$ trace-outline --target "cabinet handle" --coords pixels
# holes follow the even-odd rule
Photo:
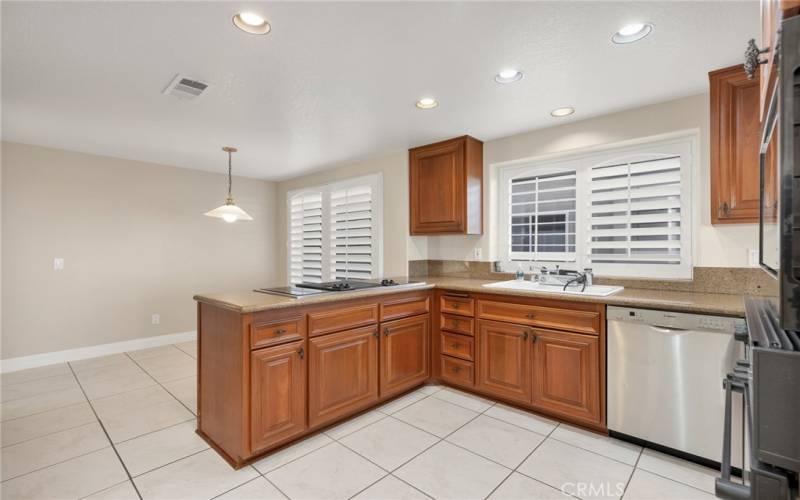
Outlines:
[[[299,348],[298,353],[301,359],[305,358],[304,357],[304,350],[301,346],[301,348]]]
[[[385,327],[383,332],[385,336],[389,336],[391,331],[390,328],[387,327],[386,329]]]
[[[452,368],[452,371],[455,373],[459,373],[461,371],[461,367],[457,366],[456,366]]]
[[[287,332],[286,331],[286,330],[282,328],[278,328],[275,332],[276,335],[281,335]]]
[[[719,210],[723,215],[728,216],[730,213],[730,208],[727,202],[723,202],[720,206]]]
[[[532,336],[532,342],[534,343],[538,340],[538,336],[534,334]]]
[[[460,323],[460,321],[458,320],[452,320],[452,327],[454,328],[458,328]]]
[[[521,338],[523,338],[523,340],[527,341],[529,335],[527,331],[526,331],[522,334]]]
[[[373,335],[376,339],[379,338],[379,333],[376,329],[373,333]]]
[[[460,308],[460,304],[456,303],[452,303],[451,305],[453,309],[458,309]]]
[[[747,44],[747,47],[745,53],[745,57],[744,68],[747,78],[751,80],[755,78],[755,74],[759,66],[768,62],[767,60],[760,58],[760,55],[767,53],[770,49],[769,48],[759,49],[754,39],[750,39]]]
[[[452,343],[450,348],[457,349],[460,347],[460,344],[456,343]]]
[[[535,315],[534,313],[528,313],[524,316],[528,319],[534,319]]]

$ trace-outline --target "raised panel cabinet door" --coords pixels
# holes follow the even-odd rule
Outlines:
[[[748,80],[742,65],[709,72],[711,108],[711,215],[713,224],[736,223],[757,223],[759,211],[759,187],[760,179],[759,154],[761,135],[759,116],[759,79]]]
[[[378,327],[375,325],[316,337],[309,340],[309,426],[314,427],[336,419],[344,415],[355,412],[374,403],[378,398]]]
[[[592,422],[601,422],[600,407],[600,376],[598,346],[598,338],[594,336],[542,330],[534,330],[532,334],[533,354],[533,388],[532,405],[546,411]]]
[[[479,320],[478,325],[478,344],[479,354],[477,362],[478,375],[477,382],[477,388],[502,397],[526,402],[530,402],[531,394],[531,382],[530,327],[491,321]]]
[[[465,141],[449,141],[444,143],[411,150],[409,155],[411,196],[410,205],[411,213],[412,233],[433,233],[452,232],[456,233],[465,231],[466,216],[465,193],[466,178],[465,165]]]
[[[388,322],[381,324],[380,358],[381,373],[380,380],[380,395],[384,396],[400,392],[423,382],[429,377],[429,342],[430,320],[429,315],[424,315]]]
[[[284,345],[252,351],[250,355],[251,395],[251,450],[253,453],[306,431],[306,364],[305,341],[300,341]]]

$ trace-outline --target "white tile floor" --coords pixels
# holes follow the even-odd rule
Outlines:
[[[2,376],[2,396],[0,404],[1,470],[0,496],[5,499],[177,499],[346,499],[551,499],[572,497],[643,499],[712,499],[715,471],[454,390],[427,386],[273,454],[236,472],[194,433],[196,410],[195,342],[191,342],[18,372]]]

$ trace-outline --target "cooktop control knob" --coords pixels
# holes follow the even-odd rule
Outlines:
[[[392,279],[383,279],[381,282],[382,287],[383,286],[387,286],[394,285],[397,283]]]

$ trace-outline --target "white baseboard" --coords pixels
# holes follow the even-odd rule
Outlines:
[[[157,336],[79,348],[39,354],[0,360],[0,373],[5,373],[54,364],[91,358],[171,344],[191,341],[196,339],[196,331]]]

